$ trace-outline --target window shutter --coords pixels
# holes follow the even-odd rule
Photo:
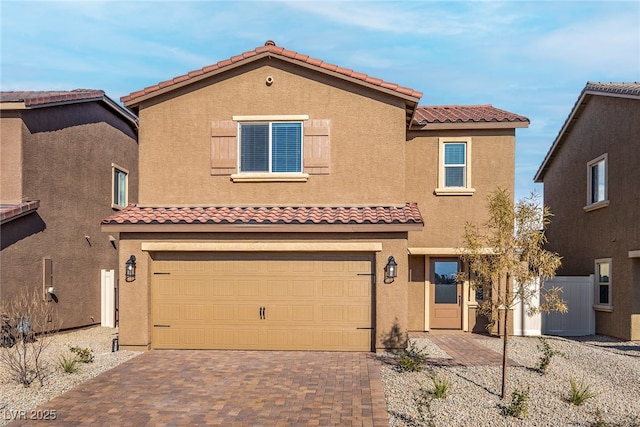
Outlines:
[[[304,125],[304,172],[311,174],[330,174],[330,120],[307,120]]]
[[[237,123],[234,121],[215,121],[211,123],[211,175],[229,175],[237,172]]]

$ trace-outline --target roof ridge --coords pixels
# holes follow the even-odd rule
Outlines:
[[[405,95],[416,98],[422,98],[422,92],[377,78],[329,63],[276,45],[272,40],[267,40],[263,46],[259,46],[254,49],[204,67],[188,72],[187,73],[131,93],[120,98],[122,102],[126,103],[143,96],[208,73],[216,71],[265,53],[270,53],[313,66],[351,78]]]

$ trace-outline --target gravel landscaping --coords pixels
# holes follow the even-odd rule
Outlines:
[[[440,359],[444,362],[451,357],[426,338],[412,339],[418,348],[423,348],[432,362],[421,372],[399,372],[395,363],[397,356],[379,355],[382,361],[381,374],[391,427],[427,425],[452,426],[640,426],[640,343],[617,341],[600,335],[573,339],[545,337],[552,348],[565,354],[567,358],[554,355],[545,376],[534,370],[542,354],[538,347],[539,339],[532,337],[514,337],[510,339],[509,357],[522,366],[508,368],[507,399],[499,399],[501,367],[451,367],[436,363]],[[55,335],[46,352],[46,359],[51,371],[42,388],[36,383],[28,389],[9,380],[3,366],[0,377],[0,413],[15,411],[29,411],[79,384],[142,353],[127,351],[111,352],[111,343],[117,329],[94,327]],[[428,391],[433,387],[432,378],[434,374],[450,379],[449,396],[444,399],[431,399],[430,413],[425,406],[425,420],[421,420],[414,399],[421,386]],[[95,357],[93,363],[79,364],[79,370],[72,374],[64,373],[56,363],[61,354],[71,355],[70,347],[91,348]],[[528,386],[530,391],[528,417],[521,419],[501,415],[501,407],[509,405],[511,392],[515,389],[525,390]],[[571,378],[588,386],[596,395],[579,407],[567,402]],[[503,341],[496,338],[477,341],[500,353]],[[0,426],[8,423],[7,417],[0,417]]]
[[[51,337],[51,341],[44,354],[44,360],[48,367],[49,374],[42,388],[37,381],[27,388],[9,379],[5,366],[0,367],[0,425],[6,425],[11,420],[11,411],[24,411],[28,414],[30,410],[49,401],[62,393],[71,389],[80,383],[96,376],[142,353],[139,352],[125,351],[111,352],[112,344],[112,338],[116,336],[117,330],[112,328],[96,327],[59,333]],[[72,356],[69,347],[87,348],[93,350],[94,359],[93,363],[79,363],[77,373],[66,373],[59,367],[57,362],[60,355]],[[0,351],[7,350],[0,347]]]
[[[447,367],[428,365],[423,372],[401,372],[389,362],[383,365],[381,373],[391,427],[425,425],[450,426],[640,426],[640,343],[615,341],[606,337],[591,336],[577,339],[545,337],[552,348],[567,355],[553,357],[545,375],[534,370],[542,354],[538,348],[539,340],[533,337],[511,337],[508,352],[510,358],[522,366],[508,368],[507,397],[503,402],[499,397],[501,386],[501,367]],[[444,399],[431,399],[430,414],[424,407],[425,418],[421,421],[414,398],[421,386],[427,390],[433,389],[432,375],[449,378],[451,384],[449,396]],[[521,419],[501,415],[501,408],[509,405],[513,389],[525,390],[530,388],[528,417]],[[596,396],[587,400],[581,407],[568,402],[571,377],[579,384],[585,384]],[[424,348],[430,359],[450,357],[426,338],[413,339],[418,348]],[[503,340],[496,338],[477,341],[500,353]]]

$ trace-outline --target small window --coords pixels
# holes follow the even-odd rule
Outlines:
[[[595,301],[597,307],[612,309],[612,288],[611,265],[611,259],[600,259],[595,261]]]
[[[126,207],[128,203],[128,171],[125,169],[115,165],[112,165],[112,197],[113,195],[112,204],[112,208],[116,208],[118,209]]]
[[[438,187],[435,194],[450,195],[469,195],[475,191],[471,186],[471,138],[460,138],[450,139],[440,138],[439,149],[439,162]]]
[[[608,204],[608,198],[607,179],[608,167],[607,162],[609,157],[605,154],[591,161],[587,165],[587,205],[584,209],[588,211],[609,205]]]
[[[302,173],[302,122],[270,122],[268,123],[240,123],[240,172],[261,173]]]

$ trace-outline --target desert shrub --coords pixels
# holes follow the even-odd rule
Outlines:
[[[502,416],[509,416],[521,419],[528,417],[529,401],[529,397],[530,389],[528,386],[526,390],[521,390],[517,389],[512,392],[511,397],[511,401],[508,406],[503,406],[501,412]]]
[[[91,363],[94,361],[94,357],[93,350],[89,348],[70,347],[70,351],[75,354],[76,360],[81,363]]]
[[[407,348],[400,354],[400,362],[399,367],[402,372],[420,372],[423,368],[428,356],[424,348],[418,348],[413,341],[409,341]]]
[[[432,394],[435,398],[443,399],[447,397],[450,391],[451,386],[451,382],[449,378],[445,376],[433,375],[432,378],[433,385]]]
[[[597,396],[597,394],[591,391],[589,386],[582,381],[579,385],[572,377],[570,380],[570,391],[569,396],[567,400],[571,403],[577,406],[583,405],[587,400]]]
[[[535,369],[542,374],[546,374],[547,370],[552,358],[557,355],[567,358],[567,357],[564,353],[554,349],[551,347],[546,338],[542,337],[538,337],[539,341],[538,348],[542,353],[537,364]]]
[[[77,371],[78,367],[77,368],[78,360],[73,356],[68,356],[63,354],[58,357],[58,364],[61,369],[66,373],[74,373]]]
[[[50,343],[50,337],[58,331],[60,325],[52,302],[45,301],[41,292],[37,291],[24,292],[13,298],[3,300],[0,304],[0,314],[2,323],[0,345],[0,365],[4,368],[1,372],[6,373],[10,380],[16,381],[26,387],[37,381],[42,386],[50,368],[43,358],[43,353]]]

